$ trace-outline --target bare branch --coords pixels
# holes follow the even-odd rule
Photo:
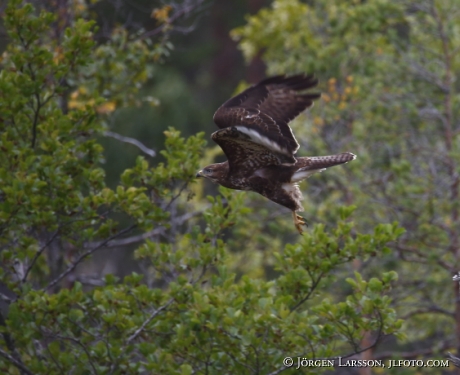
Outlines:
[[[59,233],[60,229],[58,228],[48,241],[39,249],[32,260],[30,264],[27,268],[21,281],[24,283],[26,280],[29,274],[36,262],[39,257],[50,244],[55,240]]]
[[[53,336],[56,338],[62,340],[67,340],[79,346],[85,353],[87,357],[88,362],[92,368],[94,373],[94,374],[98,374],[98,372],[93,362],[90,352],[88,351],[88,347],[85,345],[79,340],[73,337],[63,336],[58,334],[58,335]]]
[[[120,231],[116,234],[103,241],[96,246],[88,250],[79,256],[76,261],[75,261],[63,272],[46,286],[43,290],[47,290],[54,286],[62,279],[76,268],[79,263],[99,249],[105,246],[109,242],[118,237],[124,234],[129,232],[136,227],[136,223]]]
[[[12,363],[20,370],[21,374],[32,375],[34,375],[23,363],[15,358],[11,355],[6,352],[0,348],[0,356],[1,356],[6,359]]]
[[[90,276],[86,275],[76,275],[74,278],[73,276],[71,281],[77,281],[85,285],[97,286],[99,287],[101,286],[105,286],[105,281],[99,277]]]
[[[11,298],[9,297],[5,294],[0,292],[0,300],[2,300],[9,304],[15,302],[17,298]]]
[[[33,121],[32,126],[32,131],[31,148],[33,149],[35,148],[37,133],[37,129],[39,117],[40,112],[43,106],[43,104],[41,101],[40,95],[38,91],[36,91],[33,96],[35,97],[36,103],[37,103],[35,108],[32,101],[31,103],[31,107],[34,113]],[[29,73],[32,80],[33,81],[37,80],[36,79],[35,73],[30,62],[26,65],[29,69]],[[27,50],[28,46],[28,45],[23,43],[24,46]]]
[[[294,311],[299,307],[306,301],[309,299],[312,294],[316,289],[322,279],[324,275],[324,273],[321,273],[318,278],[314,281],[313,282],[313,278],[311,278],[312,282],[312,286],[311,286],[310,290],[305,297],[300,300],[294,307],[292,307],[290,312],[292,313]]]
[[[162,234],[166,229],[163,225],[148,232],[142,234],[124,238],[119,240],[112,240],[105,244],[106,248],[120,247],[136,243],[141,242],[149,238]],[[180,225],[197,215],[201,215],[203,211],[210,206],[206,206],[204,209],[197,211],[189,212],[172,220],[172,223],[176,225]],[[103,242],[93,242],[85,245],[85,249],[86,248],[98,246]]]
[[[107,131],[103,134],[106,136],[111,137],[125,143],[128,143],[133,145],[140,149],[143,152],[148,155],[152,157],[156,157],[156,153],[154,150],[147,147],[142,143],[134,138],[129,137],[120,135],[120,134],[109,131]]]
[[[151,237],[161,234],[165,229],[164,227],[158,227],[148,232],[138,235],[133,236],[118,240],[114,240],[107,243],[105,247],[108,248],[119,247],[129,245],[135,243],[141,242]],[[91,243],[86,245],[85,247],[91,247],[98,246],[101,242],[97,243]]]
[[[414,74],[418,77],[424,80],[429,83],[434,85],[440,89],[444,94],[448,94],[450,90],[449,86],[446,86],[442,79],[435,74],[431,72],[420,64],[410,59],[405,59]]]
[[[448,353],[448,359],[455,365],[453,366],[460,367],[460,358],[456,357],[449,352]]]
[[[170,305],[171,305],[174,300],[172,297],[167,303],[154,311],[144,322],[127,340],[128,345],[130,343],[139,336],[148,324],[157,316]]]
[[[416,248],[409,245],[405,245],[400,243],[396,243],[396,248],[403,253],[405,252],[415,254],[418,258],[419,259],[411,258],[410,261],[424,263],[424,264],[428,263],[428,260],[426,260],[426,255],[420,250]],[[438,258],[436,261],[437,264],[443,268],[453,273],[455,271],[454,270],[453,266]]]
[[[447,310],[441,308],[437,306],[434,305],[426,308],[421,308],[410,312],[406,314],[402,317],[403,321],[413,316],[422,314],[435,313],[441,314],[454,318],[455,314],[454,313]]]
[[[4,341],[8,349],[12,354],[13,358],[22,363],[20,359],[19,355],[16,350],[13,339],[12,338],[8,331],[7,332],[6,328],[2,334]],[[0,326],[5,327],[6,327],[6,324],[5,319],[1,311],[0,312]]]

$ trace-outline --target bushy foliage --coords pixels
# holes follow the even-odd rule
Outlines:
[[[458,285],[447,286],[459,265],[459,236],[460,230],[458,165],[460,161],[458,149],[458,131],[459,105],[458,84],[460,36],[458,32],[458,1],[369,1],[363,2],[319,1],[275,0],[271,6],[248,18],[248,24],[232,32],[248,60],[260,50],[271,73],[305,70],[319,73],[325,93],[319,108],[323,115],[313,119],[314,126],[303,130],[305,137],[311,138],[310,149],[328,153],[347,146],[359,156],[351,167],[350,184],[341,186],[346,201],[357,206],[356,224],[359,229],[368,228],[376,222],[397,221],[407,230],[400,240],[392,244],[393,251],[376,264],[369,263],[363,272],[370,275],[377,269],[396,270],[401,278],[392,293],[398,313],[407,318],[405,328],[406,339],[399,341],[400,347],[384,353],[384,357],[424,354],[430,356],[458,348],[459,316]]]
[[[372,335],[373,344],[387,334],[397,334],[401,324],[391,306],[390,292],[397,277],[395,272],[380,273],[367,281],[357,272],[346,277],[336,272],[342,265],[358,260],[366,261],[388,249],[388,243],[395,241],[404,231],[395,224],[379,224],[365,233],[358,232],[352,220],[354,207],[334,207],[336,219],[332,225],[313,225],[303,237],[283,247],[276,239],[282,230],[261,232],[260,220],[248,220],[255,214],[247,204],[245,195],[221,188],[218,197],[190,201],[204,144],[203,133],[184,139],[172,128],[165,132],[164,162],[152,166],[140,156],[134,166],[123,173],[115,189],[106,186],[102,162],[102,149],[97,140],[113,107],[125,105],[148,76],[150,58],[164,50],[151,50],[147,42],[137,41],[118,43],[124,31],[116,31],[111,43],[95,44],[93,23],[77,17],[59,39],[53,39],[48,31],[57,18],[46,11],[38,11],[29,4],[11,0],[3,18],[11,41],[2,58],[0,76],[0,244],[2,300],[6,303],[0,314],[0,372],[7,374],[108,374],[276,373],[284,370],[283,357],[325,358],[354,354],[363,350],[362,337]],[[146,272],[142,275],[134,273],[121,280],[109,274],[88,288],[75,271],[94,253],[118,241],[126,240],[128,235],[146,239],[133,255]],[[270,251],[273,273],[269,281],[264,277],[236,276],[232,250],[258,253]],[[344,297],[324,292],[344,279],[348,285]],[[323,372],[320,367],[310,372]]]

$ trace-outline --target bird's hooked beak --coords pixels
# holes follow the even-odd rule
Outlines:
[[[197,172],[195,177],[198,178],[203,177],[202,172],[202,170],[201,170]]]

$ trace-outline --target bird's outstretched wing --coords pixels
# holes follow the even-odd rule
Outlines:
[[[284,163],[291,163],[295,162],[295,158],[276,151],[261,144],[256,142],[245,132],[240,131],[237,126],[231,126],[212,133],[212,139],[221,147],[228,159],[230,171],[231,175],[247,175],[260,168],[269,165],[278,165]]]
[[[289,77],[281,75],[266,79],[251,87],[224,103],[216,112],[214,116],[214,121],[219,128],[235,127],[239,132],[248,136],[247,142],[251,142],[263,146],[267,149],[279,154],[285,155],[291,163],[295,162],[294,155],[297,151],[299,146],[288,123],[304,110],[312,105],[314,100],[320,97],[320,93],[298,93],[316,86],[318,81],[312,75],[296,75]],[[212,138],[223,148],[217,137]],[[225,155],[230,158],[224,148]]]

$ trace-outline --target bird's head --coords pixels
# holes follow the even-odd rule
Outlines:
[[[228,171],[228,164],[226,163],[220,163],[216,164],[212,164],[207,166],[198,172],[197,171],[196,177],[204,177],[209,179],[214,182],[219,183],[224,179]]]

